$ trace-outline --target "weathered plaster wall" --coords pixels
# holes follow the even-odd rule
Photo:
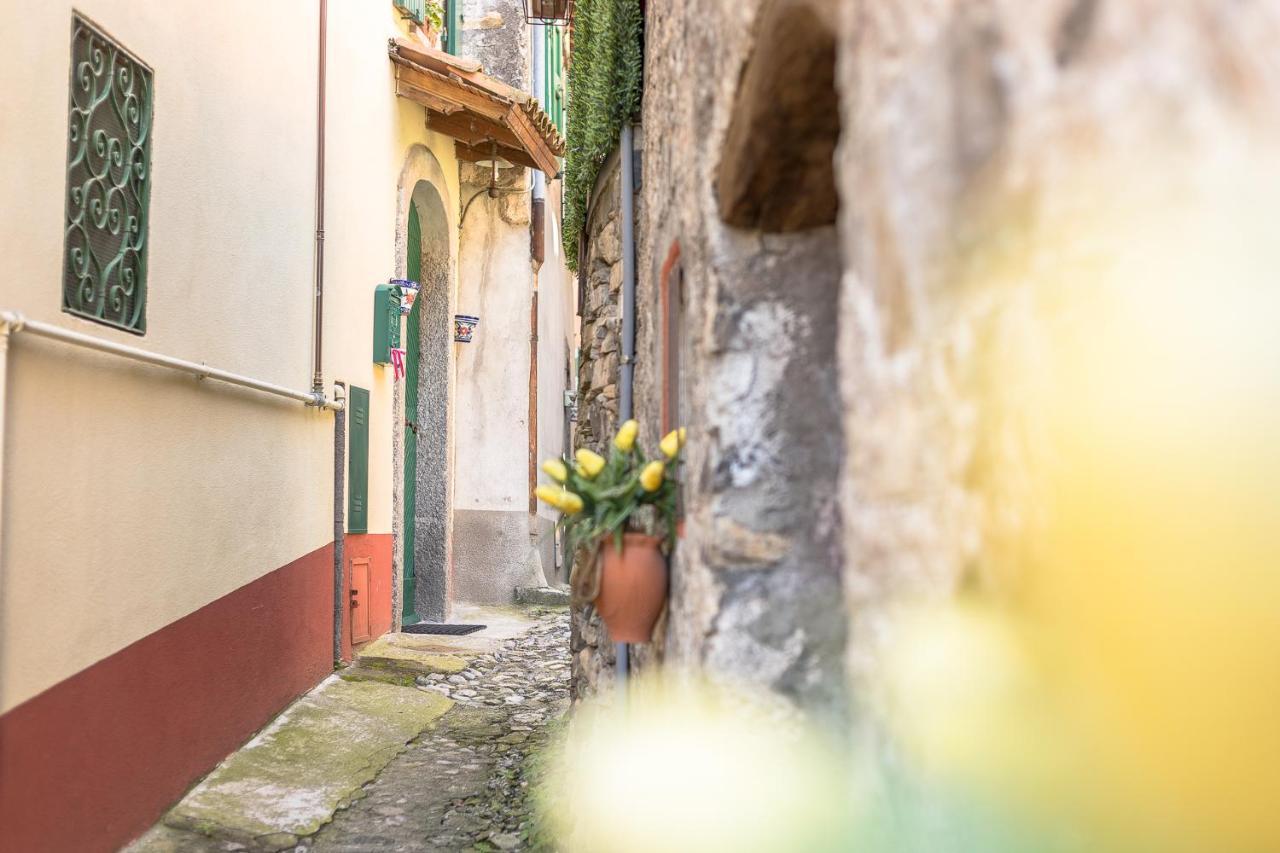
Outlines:
[[[490,180],[489,168],[466,165],[462,170],[464,205],[475,195],[460,234],[459,312],[482,317],[473,343],[458,346],[458,377],[455,560],[456,595],[463,600],[498,603],[511,602],[516,587],[544,585],[555,573],[553,517],[530,509],[530,457],[560,456],[564,446],[563,397],[567,362],[572,352],[572,281],[550,236],[545,261],[535,275],[531,251],[531,171],[520,167],[501,169],[497,199],[483,192]],[[488,0],[464,3],[461,53],[481,61],[490,75],[525,91],[529,86],[530,31],[519,0]],[[558,183],[548,176],[547,232],[559,233]],[[537,384],[531,388],[531,360],[536,346]],[[535,287],[539,297],[536,327],[531,314]],[[536,411],[536,430],[530,422],[531,395]]]
[[[488,169],[464,168],[464,197],[481,193],[470,208],[462,228],[460,252],[459,312],[481,317],[472,344],[458,344],[457,478],[455,513],[456,528],[455,573],[457,595],[464,600],[497,603],[511,602],[516,586],[537,585],[529,506],[529,394],[532,280],[529,245],[529,199],[524,169],[508,169],[504,188],[516,188],[491,199],[486,192]]]
[[[576,389],[575,361],[577,348],[578,319],[576,315],[577,279],[566,267],[560,234],[561,180],[548,180],[545,206],[544,261],[537,275],[539,298],[538,344],[538,461],[559,457],[567,452],[572,440],[572,430],[564,404],[565,391]],[[557,553],[553,526],[559,513],[540,501],[537,514],[538,546],[543,572],[549,582],[568,582],[567,567]]]
[[[332,541],[332,415],[50,343],[21,339],[11,349],[0,599],[0,707],[8,707],[220,597]],[[7,5],[0,12],[5,77],[25,81],[10,107],[24,117],[22,134],[0,134],[0,184],[4,195],[2,240],[13,275],[0,284],[0,303],[39,320],[301,389],[310,387],[315,160],[315,9],[304,15],[249,2],[163,10],[106,0],[76,6],[151,65],[156,75],[147,334],[141,338],[73,318],[59,310],[71,3],[44,4],[30,14]],[[370,533],[389,533],[392,525],[392,436],[395,430],[390,369],[371,364],[372,286],[395,274],[396,182],[406,149],[415,142],[432,147],[457,179],[451,145],[424,130],[421,108],[395,98],[384,44],[401,27],[392,7],[331,5],[324,362],[326,388],[339,379],[371,390]],[[81,626],[36,644],[24,641],[54,624]],[[194,43],[184,37],[193,27],[209,36]],[[277,47],[299,45],[286,57]]]

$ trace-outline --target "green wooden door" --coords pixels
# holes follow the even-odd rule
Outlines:
[[[403,566],[403,591],[402,624],[414,624],[420,621],[415,608],[415,591],[416,585],[414,557],[415,549],[417,427],[419,392],[420,345],[419,340],[421,299],[416,299],[407,320],[405,399],[404,473]],[[411,200],[408,221],[407,257],[407,278],[421,283],[421,226],[416,207]]]

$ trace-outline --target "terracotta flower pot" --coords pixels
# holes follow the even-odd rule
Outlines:
[[[666,596],[668,582],[665,558],[659,548],[661,540],[656,537],[638,533],[625,533],[623,541],[624,545],[620,554],[612,537],[606,538],[600,545],[601,568],[599,592],[595,600],[595,605],[607,627],[611,638],[616,642],[645,643],[650,641],[653,628],[660,615]]]

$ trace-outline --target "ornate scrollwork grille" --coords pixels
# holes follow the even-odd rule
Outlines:
[[[86,20],[74,14],[72,32],[63,289],[63,311],[140,334],[145,333],[148,210],[150,185],[150,137],[152,122],[152,70]]]

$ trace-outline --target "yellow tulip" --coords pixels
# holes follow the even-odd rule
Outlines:
[[[685,428],[680,428],[672,431],[665,436],[660,443],[660,448],[664,455],[669,458],[674,459],[684,445],[685,433]]]
[[[654,461],[647,464],[642,471],[640,475],[640,483],[646,492],[654,492],[662,485],[664,476],[665,466],[663,462],[659,461]]]
[[[562,488],[548,485],[543,485],[535,488],[535,496],[540,500],[556,508],[562,509],[563,496],[566,494]]]
[[[629,452],[634,445],[639,429],[639,425],[637,421],[633,419],[625,422],[621,425],[615,438],[614,443],[618,450],[625,452]]]
[[[560,507],[565,514],[572,515],[582,511],[584,504],[582,498],[575,493],[566,491],[563,495]]]
[[[576,451],[575,455],[578,463],[578,471],[585,479],[593,479],[605,468],[606,460],[601,456],[585,447]]]
[[[557,482],[563,483],[568,478],[568,471],[563,461],[559,459],[548,459],[542,465],[542,470]]]

